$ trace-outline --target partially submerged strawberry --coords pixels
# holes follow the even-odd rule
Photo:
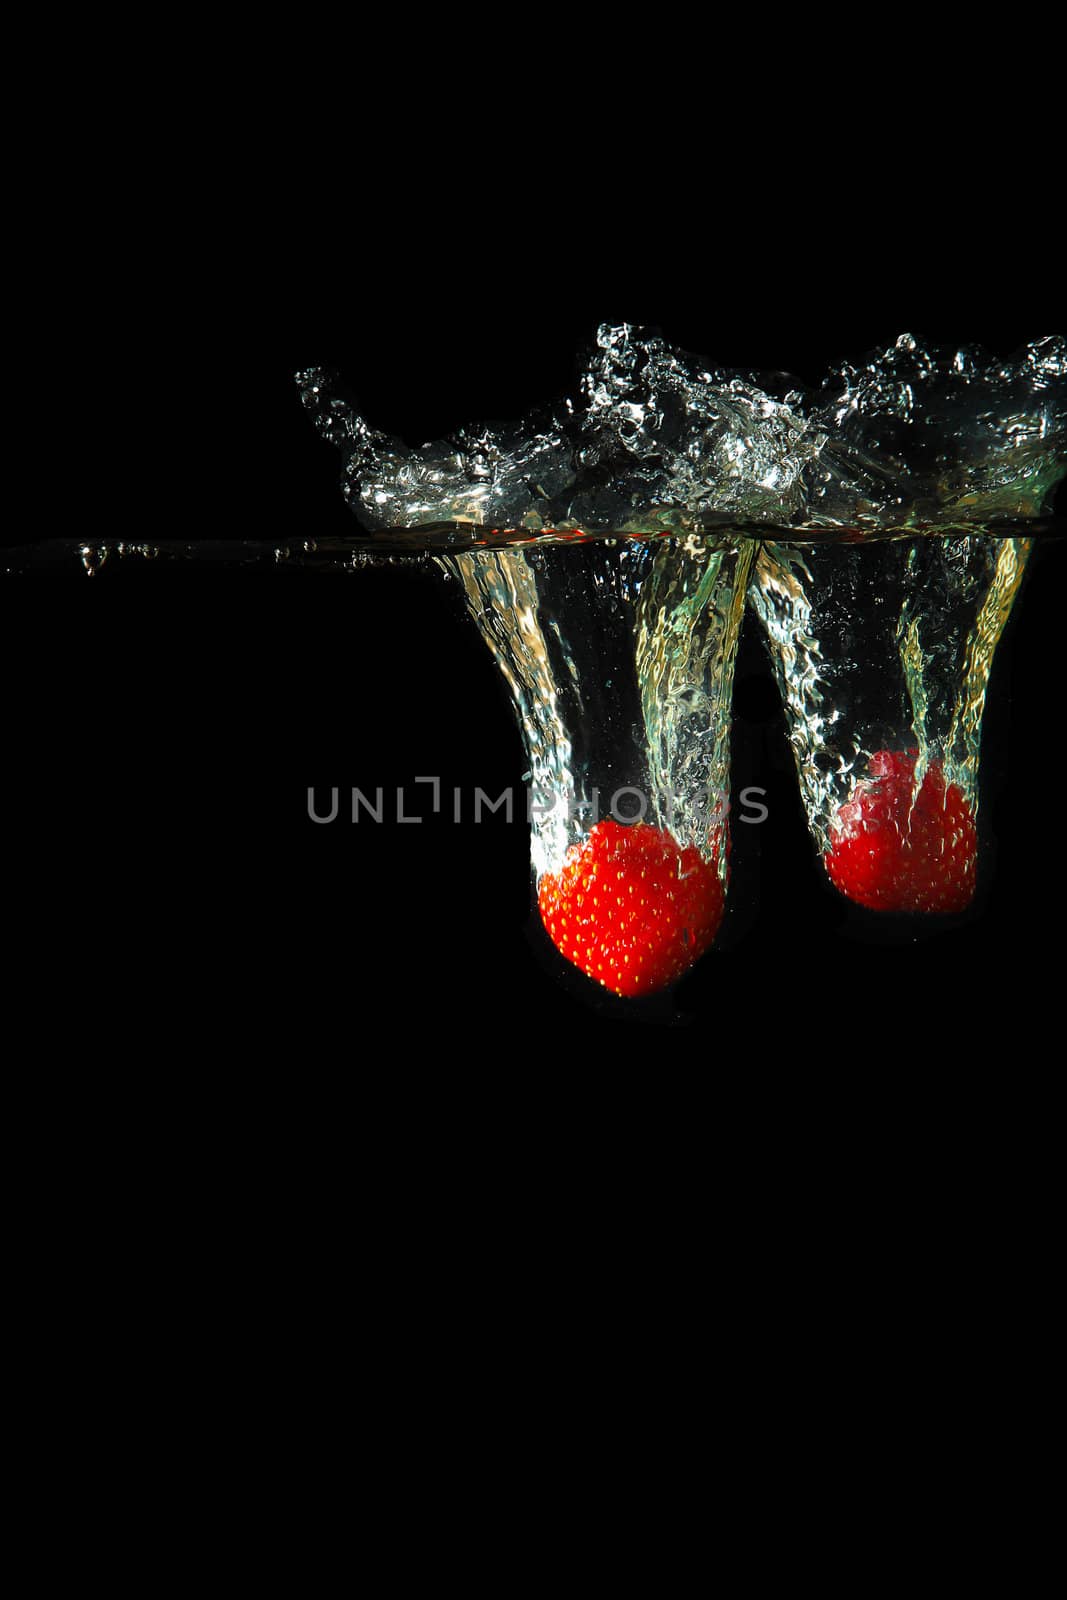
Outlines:
[[[839,810],[824,861],[830,879],[843,895],[870,909],[887,912],[956,913],[964,910],[972,899],[975,887],[977,844],[973,809],[958,786],[946,783],[940,763],[931,761],[913,805],[912,796],[917,750],[904,751],[879,750],[869,760],[870,777],[859,782],[850,800]]]
[[[650,994],[675,982],[713,942],[724,913],[724,893],[715,853],[710,864],[693,845],[682,849],[667,830],[639,822],[625,825],[608,818],[596,824],[584,841],[571,847],[558,873],[546,873],[539,884],[538,903],[545,928],[561,953],[594,980],[622,996],[633,997]]]

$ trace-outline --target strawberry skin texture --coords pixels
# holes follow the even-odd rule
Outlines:
[[[973,898],[976,875],[977,838],[973,811],[959,787],[946,784],[940,763],[931,762],[912,808],[911,801],[917,751],[878,751],[869,760],[870,777],[859,782],[851,799],[838,811],[824,865],[837,890],[864,907],[882,912],[953,913],[964,911]]]
[[[635,997],[653,993],[675,982],[713,942],[723,917],[725,895],[715,854],[710,864],[693,845],[682,849],[667,831],[641,822],[625,825],[608,818],[596,824],[587,838],[569,849],[559,872],[544,874],[538,887],[538,904],[543,924],[561,954],[589,977],[620,996]]]

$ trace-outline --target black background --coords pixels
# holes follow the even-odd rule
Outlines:
[[[136,1394],[139,1440],[170,1392],[212,1439],[248,1393],[246,1438],[272,1438],[321,1383],[329,1418],[346,1395],[384,1396],[392,1450],[407,1395],[438,1401],[487,1358],[526,1354],[519,1330],[581,1326],[604,1303],[632,1325],[637,1299],[675,1334],[669,1267],[692,1326],[762,1355],[759,1378],[796,1371],[797,1326],[809,1321],[822,1348],[820,1407],[843,1358],[937,1382],[935,1415],[964,1360],[1011,1327],[1026,1339],[1026,1363],[1011,1363],[1011,1416],[1048,1319],[1041,1219],[1052,1214],[1060,1122],[1052,1110],[1062,978],[1062,545],[1040,552],[999,653],[987,720],[983,822],[995,832],[995,873],[972,920],[914,943],[872,943],[815,864],[758,643],[744,638],[736,691],[735,781],[767,784],[771,820],[736,837],[729,916],[718,947],[662,1005],[627,1010],[570,973],[532,927],[525,827],[316,827],[306,819],[307,786],[405,784],[421,772],[496,793],[524,770],[507,694],[482,643],[440,590],[404,571],[340,575],[122,565],[0,580],[4,697],[4,1005],[9,1089],[27,1086],[41,1114],[9,1115],[10,1142],[23,1157],[11,1238],[31,1265],[17,1313],[66,1423],[100,1393],[111,1438],[123,1395]],[[41,282],[9,296],[8,329],[31,335],[32,357],[7,383],[41,458],[10,463],[32,494],[5,538],[302,538],[349,531],[334,453],[316,439],[295,395],[293,369],[316,360],[343,370],[372,422],[417,441],[475,417],[512,415],[570,386],[575,350],[602,320],[644,322],[714,362],[818,374],[828,361],[913,333],[1004,350],[1064,326],[1061,136],[1040,121],[1047,72],[1024,14],[950,30],[941,64],[929,33],[900,17],[753,16],[752,39],[733,43],[721,13],[595,18],[592,57],[577,54],[577,18],[401,15],[348,41],[325,14],[297,23],[192,18],[111,55],[76,48],[68,104],[50,45],[13,173],[33,197],[10,251]],[[992,1420],[969,1388],[968,1441]],[[938,1339],[943,1305],[967,1316]],[[869,1335],[885,1327],[894,1343],[880,1360]]]
[[[268,567],[236,572],[112,562],[91,580],[79,571],[4,582],[12,795],[18,808],[17,848],[37,888],[20,908],[23,946],[71,977],[70,1000],[119,990],[126,1016],[143,1015],[146,1039],[168,1034],[381,1060],[412,1045],[431,1064],[454,1042],[500,1060],[524,1046],[550,1064],[585,1039],[598,1066],[641,1059],[667,1028],[684,1032],[683,1059],[787,1070],[799,1049],[844,1067],[896,1040],[910,1052],[952,1051],[962,1070],[987,1020],[1045,1003],[1063,898],[1060,620],[1065,550],[1056,543],[1038,551],[998,654],[987,714],[983,776],[983,880],[976,910],[958,924],[877,926],[832,894],[814,860],[761,640],[747,621],[736,679],[734,784],[766,787],[769,822],[737,830],[729,913],[717,948],[669,998],[634,1007],[605,997],[553,955],[531,914],[527,834],[522,820],[353,827],[344,814],[349,789],[406,786],[411,808],[425,809],[415,777],[438,774],[446,788],[522,791],[523,754],[505,688],[481,641],[440,582],[403,568],[338,575]],[[429,197],[415,224],[384,178],[366,230],[339,192],[269,208],[236,258],[203,264],[195,330],[162,298],[143,322],[142,366],[158,373],[167,422],[152,438],[147,479],[119,497],[110,531],[133,538],[311,539],[352,532],[334,452],[313,434],[291,376],[313,361],[341,370],[372,423],[416,443],[476,418],[507,418],[572,387],[576,353],[603,320],[643,323],[718,365],[787,370],[811,382],[831,360],[883,345],[903,331],[950,343],[978,342],[1001,354],[1058,327],[1054,264],[996,228],[950,239],[922,200],[873,218],[859,201],[816,230],[804,195],[773,212],[706,220],[590,185],[555,212],[533,188],[490,215]],[[341,788],[341,819],[316,827],[307,817],[307,788]],[[70,534],[70,520],[45,521],[41,536]]]

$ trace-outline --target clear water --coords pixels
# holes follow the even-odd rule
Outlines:
[[[921,536],[952,537],[981,532],[1014,539],[1051,531],[1052,493],[1067,466],[1067,339],[1052,336],[1036,340],[1005,361],[976,349],[926,346],[908,334],[806,388],[787,375],[724,371],[671,347],[654,334],[624,324],[602,326],[579,372],[575,397],[511,424],[471,425],[445,439],[413,447],[371,427],[336,376],[317,366],[296,374],[300,393],[316,429],[342,453],[342,491],[354,515],[352,537],[274,543],[252,540],[164,540],[149,544],[117,537],[46,541],[7,550],[1,568],[10,575],[80,566],[92,576],[109,562],[151,560],[235,564],[276,563],[348,571],[374,561],[454,551],[621,540],[679,539],[712,532],[806,545]]]
[[[531,776],[532,855],[536,877],[559,868],[568,847],[587,833],[598,816],[639,814],[712,859],[714,834],[728,806],[730,703],[734,662],[753,548],[749,540],[711,541],[693,536],[690,540],[620,544],[607,540],[572,548],[464,552],[437,558],[440,567],[461,584],[467,607],[508,682],[524,740]]]
[[[976,536],[801,549],[775,542],[763,546],[756,561],[750,599],[763,624],[783,701],[803,799],[816,841],[825,850],[832,821],[867,771],[870,756],[881,750],[916,749],[915,790],[935,761],[976,813],[982,716],[995,649],[1020,585],[1033,540]]]
[[[447,439],[413,447],[372,429],[334,376],[317,367],[298,374],[301,396],[319,432],[342,452],[344,496],[355,515],[352,537],[289,542],[60,540],[7,551],[7,574],[80,569],[96,579],[124,563],[274,564],[349,571],[380,562],[431,562],[461,588],[469,611],[510,686],[530,765],[534,877],[554,871],[620,792],[683,846],[694,845],[725,879],[725,855],[714,842],[729,792],[730,705],[735,652],[746,597],[762,621],[780,686],[809,824],[820,847],[876,751],[916,748],[915,791],[935,762],[976,811],[982,715],[993,656],[1035,540],[1054,528],[1050,499],[1067,461],[1067,341],[1041,338],[1004,362],[977,350],[925,347],[908,335],[806,389],[786,375],[719,371],[632,326],[601,326],[572,399],[515,424],[466,427]]]
[[[414,449],[367,424],[335,375],[316,367],[297,374],[303,400],[320,433],[342,451],[344,495],[358,522],[379,547],[478,545],[603,536],[656,537],[728,526],[818,532],[916,530],[940,532],[1042,515],[1067,453],[1067,342],[1054,336],[1036,341],[1005,362],[978,350],[924,346],[906,333],[886,349],[830,372],[814,390],[785,375],[720,371],[634,327],[603,325],[579,375],[576,397],[515,424],[474,426]]]

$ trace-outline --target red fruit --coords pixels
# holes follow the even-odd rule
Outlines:
[[[880,750],[869,759],[870,777],[859,782],[850,801],[839,809],[824,862],[834,887],[854,901],[873,910],[893,912],[954,913],[965,909],[974,895],[977,845],[974,815],[959,786],[946,784],[940,762],[931,762],[913,805],[912,800],[917,751],[899,752]]]
[[[713,942],[724,912],[724,892],[715,855],[709,864],[694,845],[682,849],[667,831],[641,822],[624,826],[609,818],[596,824],[585,840],[569,849],[559,873],[546,873],[539,884],[538,903],[544,926],[562,954],[591,978],[622,996],[635,997],[667,987],[682,975]]]

